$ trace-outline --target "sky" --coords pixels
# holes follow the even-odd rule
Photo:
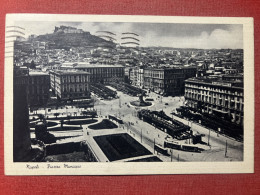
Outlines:
[[[40,35],[42,34],[53,33],[55,26],[62,26],[60,25],[72,26],[89,32],[94,35],[101,35],[96,32],[99,31],[109,31],[117,34],[116,38],[120,44],[121,37],[121,33],[126,32],[132,32],[138,34],[138,38],[140,41],[140,46],[144,47],[151,46],[156,46],[179,48],[189,48],[212,49],[224,49],[228,48],[233,49],[243,49],[243,25],[239,24],[195,24],[173,23],[127,23],[93,22],[33,22],[19,22],[18,26],[25,28],[25,32],[26,36],[33,34]]]

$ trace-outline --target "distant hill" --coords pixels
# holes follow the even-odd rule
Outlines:
[[[91,46],[96,47],[100,46],[111,47],[115,47],[115,44],[111,42],[105,40],[101,38],[94,35],[92,35],[88,32],[78,33],[71,33],[58,32],[44,35],[40,35],[34,38],[32,41],[39,41],[44,42],[55,43],[54,48],[59,49],[68,49],[72,47],[89,47]]]

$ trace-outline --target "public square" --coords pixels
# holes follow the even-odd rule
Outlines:
[[[94,94],[91,95],[94,99],[94,107],[97,111],[98,116],[97,121],[91,124],[82,124],[82,130],[50,131],[55,137],[68,137],[66,138],[57,140],[57,143],[76,142],[87,140],[92,143],[91,147],[95,147],[95,151],[99,151],[100,156],[104,156],[98,145],[94,141],[93,137],[104,135],[109,135],[122,133],[126,133],[136,140],[152,153],[163,161],[188,161],[186,162],[193,161],[243,161],[243,143],[205,128],[200,125],[170,114],[185,103],[184,97],[164,97],[152,92],[147,93],[147,96],[143,99],[153,99],[151,106],[143,107],[145,108],[132,106],[129,102],[138,100],[138,97],[130,96],[119,91],[117,91],[118,99],[106,100],[98,97]],[[154,144],[163,146],[165,140],[169,138],[168,134],[141,120],[137,116],[137,112],[141,109],[148,109],[154,111],[158,111],[162,110],[169,116],[191,127],[193,134],[197,132],[204,135],[202,139],[203,144],[196,144],[196,146],[205,150],[201,152],[190,152],[173,149],[169,149],[167,156],[160,153],[154,150]],[[79,108],[76,106],[64,106],[63,108],[47,110],[49,108],[37,110],[37,114],[42,114],[52,118],[55,113],[60,113],[59,116],[75,115],[79,116],[82,115],[83,108]],[[112,115],[123,120],[124,124],[116,123],[118,128],[111,129],[93,130],[89,128],[89,125],[100,123],[104,119],[108,118],[109,115]],[[31,132],[31,137],[35,137],[34,132]],[[111,89],[116,91],[114,88],[107,86]],[[107,160],[105,156],[103,160]]]

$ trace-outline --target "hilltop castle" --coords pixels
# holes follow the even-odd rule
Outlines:
[[[58,32],[69,33],[82,33],[85,32],[81,29],[78,29],[74,27],[67,26],[63,26],[57,27],[55,26],[54,34],[55,33],[60,33]]]

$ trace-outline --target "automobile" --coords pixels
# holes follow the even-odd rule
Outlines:
[[[165,105],[170,105],[167,103],[165,103]]]

